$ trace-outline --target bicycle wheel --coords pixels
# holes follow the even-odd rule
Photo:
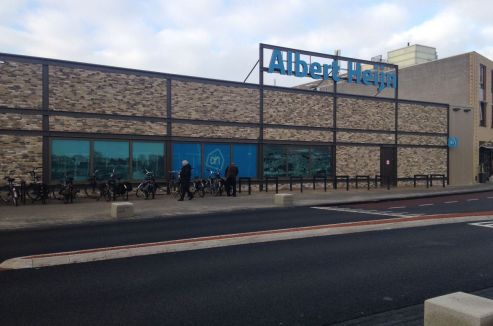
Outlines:
[[[41,185],[37,184],[30,184],[27,188],[26,193],[27,197],[31,199],[32,202],[39,200],[42,196],[41,189]]]
[[[89,184],[84,187],[84,191],[85,195],[89,198],[98,199],[101,197],[101,189],[95,184]]]
[[[52,197],[55,199],[60,200],[64,199],[63,192],[63,187],[62,185],[58,185],[54,187],[53,186],[52,193]]]
[[[143,190],[139,187],[136,190],[136,197],[140,198],[145,197],[145,194]]]

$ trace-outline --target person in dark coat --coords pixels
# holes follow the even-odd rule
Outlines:
[[[227,167],[225,171],[226,181],[226,188],[227,196],[231,196],[231,191],[233,197],[236,197],[236,179],[240,170],[238,168],[232,161],[228,167]]]
[[[183,201],[184,200],[185,192],[188,196],[189,200],[193,199],[193,195],[190,191],[189,186],[190,186],[191,174],[191,166],[187,160],[183,160],[182,163],[182,167],[179,174],[180,178],[180,188],[181,188],[179,201]]]

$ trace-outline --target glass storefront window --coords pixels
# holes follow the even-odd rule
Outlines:
[[[321,177],[327,176],[331,176],[332,170],[332,157],[330,148],[322,147],[315,147],[311,149],[311,175]]]
[[[264,148],[264,177],[273,177],[277,176],[280,177],[284,177],[287,175],[286,160],[286,152],[284,146],[278,145],[266,145]]]
[[[128,179],[129,165],[129,143],[121,141],[94,141],[94,169],[99,171],[99,175],[106,177],[108,177],[114,168],[117,176],[123,179]]]
[[[208,176],[215,173],[217,170],[224,177],[226,167],[230,164],[230,144],[204,144],[204,175]]]
[[[235,164],[238,168],[240,177],[251,177],[253,178],[257,176],[257,145],[253,144],[233,144],[233,160]]]
[[[89,141],[77,140],[53,140],[51,144],[51,180],[62,182],[67,177],[73,177],[75,181],[80,181],[87,180],[88,176],[90,145]]]
[[[300,177],[309,176],[310,152],[308,148],[292,147],[288,147],[286,156],[287,160],[287,176]]]
[[[188,160],[192,168],[192,178],[198,177],[202,177],[202,166],[201,162],[202,160],[201,155],[202,151],[201,148],[201,144],[195,143],[174,143],[173,148],[172,165],[173,171],[180,172],[182,165],[182,160]]]
[[[133,142],[132,147],[132,179],[137,180],[142,180],[145,176],[146,169],[154,173],[155,178],[165,178],[164,164],[165,166],[164,143],[154,142]]]
[[[330,147],[306,147],[296,146],[274,145],[266,145],[264,148],[264,176],[290,177],[288,176],[299,177],[330,176],[332,172],[331,165],[332,160]]]

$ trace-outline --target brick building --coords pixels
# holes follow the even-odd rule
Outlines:
[[[265,177],[356,175],[389,175],[402,181],[416,174],[448,174],[448,105],[444,104],[317,91],[209,79],[0,53],[0,176],[11,175],[28,180],[28,172],[37,166],[45,183],[56,183],[67,174],[82,182],[96,169],[105,174],[113,169],[124,178],[136,181],[143,177],[144,169],[152,170],[161,179],[166,179],[169,171],[179,169],[181,160],[186,159],[191,162],[194,176],[207,176],[210,170],[222,171],[231,160],[239,166],[240,175],[259,179]]]

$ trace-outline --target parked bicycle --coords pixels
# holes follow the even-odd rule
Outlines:
[[[48,186],[40,181],[39,179],[40,179],[36,172],[38,168],[36,167],[31,171],[29,173],[31,176],[31,183],[26,186],[26,194],[31,200],[33,202],[40,200],[44,205],[46,202],[47,197],[48,199]]]
[[[221,196],[224,190],[225,182],[223,178],[221,177],[220,172],[219,170],[213,171],[214,170],[209,170],[209,177],[207,180],[205,187],[208,193],[209,192],[211,195],[216,196]]]
[[[75,188],[73,183],[74,179],[70,177],[65,176],[63,183],[53,189],[53,197],[56,199],[63,200],[65,204],[68,203],[72,203],[76,196],[79,191],[79,190]]]
[[[98,183],[98,180],[97,175],[99,171],[100,170],[95,170],[92,174],[90,178],[88,179],[89,183],[84,187],[84,192],[87,197],[99,200],[102,196],[102,188],[106,188],[106,184],[104,183]]]
[[[20,193],[19,189],[14,183],[14,179],[8,176],[7,176],[3,178],[7,181],[7,185],[5,190],[3,190],[0,194],[0,200],[5,203],[9,205],[18,206],[19,201],[20,197]]]
[[[108,186],[104,190],[104,196],[107,201],[114,200],[118,197],[122,197],[123,199],[128,200],[128,194],[132,189],[131,183],[125,182],[121,182],[121,178],[115,174],[115,169],[113,169],[108,180],[106,184]]]
[[[190,190],[194,195],[194,196],[197,195],[201,197],[203,197],[205,196],[206,188],[207,181],[203,179],[194,179],[196,180],[192,181],[192,187],[191,185]]]
[[[155,196],[157,188],[157,184],[156,184],[153,172],[149,171],[145,168],[145,176],[144,180],[140,183],[136,189],[136,196],[139,197],[143,197],[148,200],[150,195],[153,200]]]
[[[180,180],[179,171],[176,171],[172,170],[174,171],[169,171],[168,188],[170,193],[174,198],[178,198],[180,196],[181,192]]]

